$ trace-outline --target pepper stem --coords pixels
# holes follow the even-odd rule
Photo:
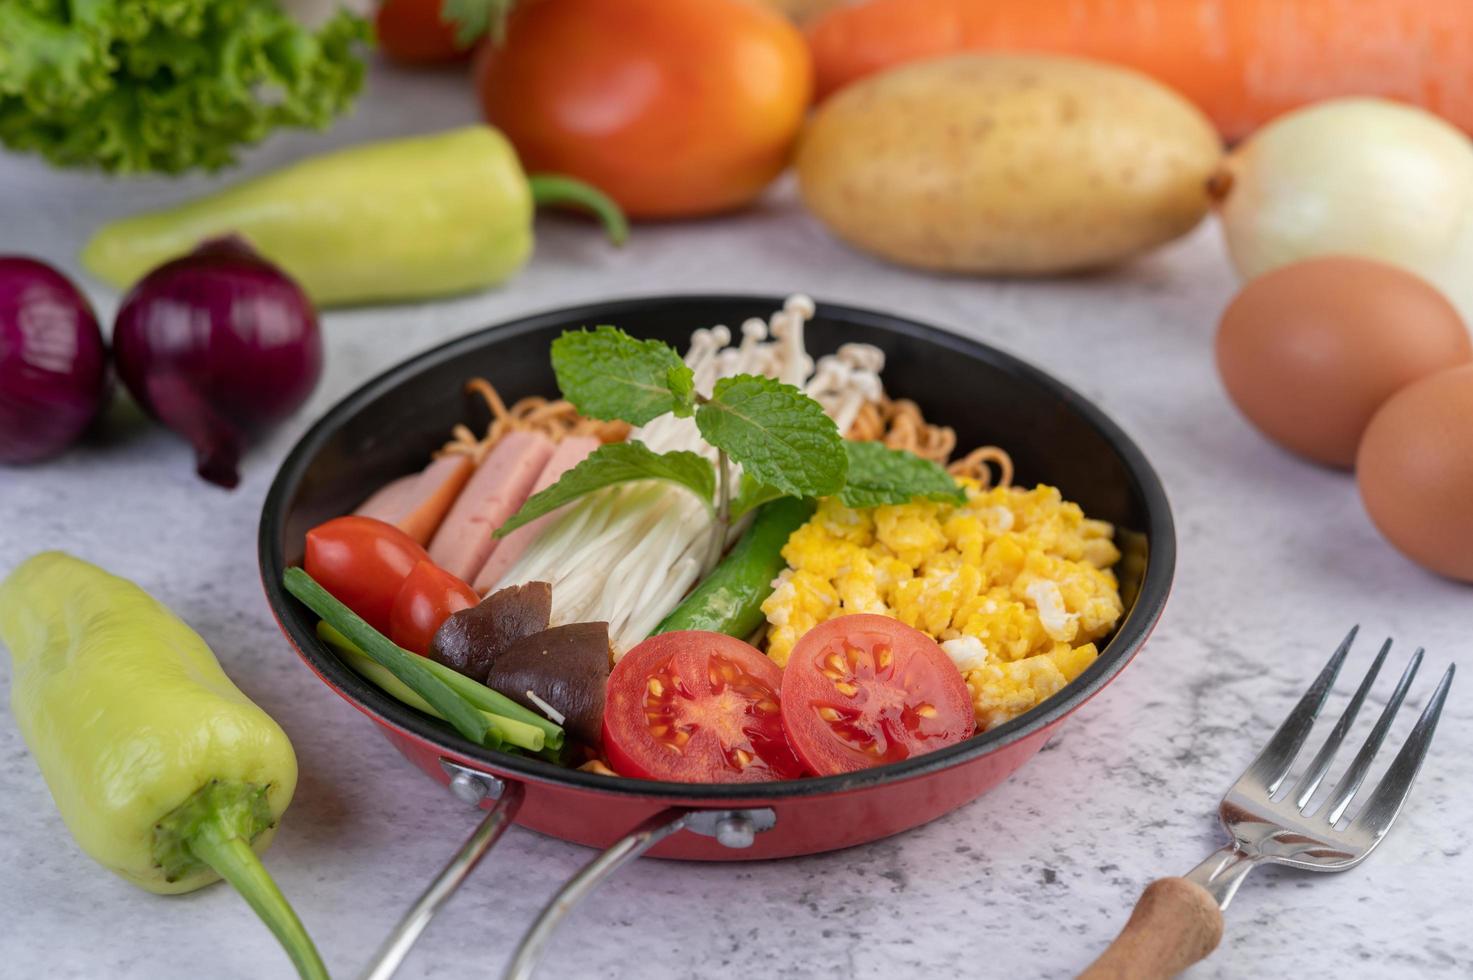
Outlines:
[[[527,177],[534,203],[539,206],[572,206],[588,211],[600,220],[611,243],[618,246],[626,242],[629,232],[627,219],[616,202],[591,184],[561,174],[538,174]]]
[[[303,980],[329,980],[329,975],[308,933],[248,842],[237,836],[226,836],[218,831],[218,824],[206,824],[190,843],[190,849],[238,891],[281,943]]]
[[[154,826],[154,858],[171,882],[200,871],[204,864],[232,884],[281,943],[303,980],[328,980],[329,975],[309,935],[252,848],[250,841],[273,824],[265,786],[229,781],[211,780]]]

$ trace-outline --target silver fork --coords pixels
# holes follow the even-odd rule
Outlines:
[[[1268,743],[1224,797],[1218,815],[1232,840],[1183,878],[1162,878],[1147,886],[1122,932],[1098,959],[1080,975],[1080,980],[1147,980],[1170,977],[1207,956],[1219,942],[1223,929],[1222,914],[1250,869],[1262,863],[1276,863],[1307,870],[1327,872],[1347,870],[1364,860],[1386,835],[1405,802],[1431,742],[1456,667],[1450,664],[1396,757],[1358,811],[1346,818],[1420,665],[1424,650],[1417,648],[1370,734],[1328,797],[1317,806],[1311,803],[1392,646],[1388,638],[1322,747],[1287,792],[1281,792],[1357,634],[1354,627]]]

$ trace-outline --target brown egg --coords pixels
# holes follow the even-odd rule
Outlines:
[[[1473,343],[1455,308],[1437,289],[1408,271],[1369,259],[1334,256],[1306,260],[1276,269],[1247,283],[1224,312],[1216,342],[1218,369],[1231,398],[1252,423],[1273,441],[1316,462],[1347,469],[1354,464],[1360,437],[1376,410],[1399,389],[1432,373],[1473,360]]]
[[[1377,412],[1364,435],[1357,458],[1357,479],[1363,501],[1374,523],[1395,546],[1414,561],[1437,573],[1473,583],[1473,365],[1465,365],[1423,379],[1397,393]]]

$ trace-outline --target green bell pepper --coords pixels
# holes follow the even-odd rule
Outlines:
[[[192,251],[203,240],[234,232],[296,280],[318,306],[423,298],[477,290],[507,280],[529,257],[533,244],[532,219],[535,204],[574,204],[600,216],[611,239],[619,244],[627,234],[627,224],[614,202],[586,184],[558,175],[525,176],[512,145],[493,127],[474,125],[446,132],[360,145],[312,158],[179,206],[113,221],[97,231],[80,255],[91,273],[119,288],[127,288],[158,265]]]
[[[327,973],[306,931],[256,856],[267,847],[295,789],[297,773],[294,751],[283,730],[232,683],[200,636],[136,585],[64,553],[48,551],[25,562],[0,584],[0,641],[10,650],[13,667],[11,709],[66,824],[84,851],[105,867],[146,890],[167,894],[190,892],[223,877],[237,888],[280,940],[303,977],[326,978]]]

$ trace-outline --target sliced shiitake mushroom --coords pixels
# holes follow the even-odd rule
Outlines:
[[[525,637],[542,632],[549,627],[551,608],[551,585],[545,582],[533,582],[498,590],[476,605],[452,614],[440,627],[433,638],[427,656],[483,684],[492,665],[511,644]]]
[[[587,744],[599,742],[611,656],[607,623],[578,623],[555,627],[519,639],[509,645],[493,661],[486,682],[492,688],[531,710],[546,713],[535,699],[539,699],[564,717],[562,725],[569,735]]]

